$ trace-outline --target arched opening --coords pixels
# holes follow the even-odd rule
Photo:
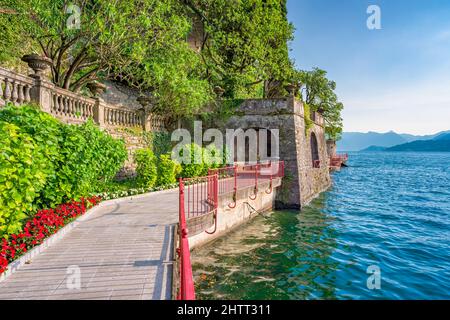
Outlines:
[[[278,140],[277,134],[274,134],[270,129],[253,127],[243,131],[240,139],[237,137],[234,138],[234,158],[235,162],[240,162],[245,161],[245,163],[252,163],[256,161],[261,162],[278,159]]]
[[[320,160],[319,155],[318,144],[316,136],[314,132],[312,132],[311,135],[310,139],[310,143],[312,159],[312,164],[313,168],[320,168]]]

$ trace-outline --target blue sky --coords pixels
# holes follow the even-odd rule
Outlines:
[[[295,39],[291,44],[291,55],[299,69],[308,69],[318,67],[328,71],[328,77],[337,82],[337,94],[346,107],[343,113],[345,131],[368,131],[385,132],[393,130],[399,133],[427,134],[450,129],[450,0],[443,0],[288,0],[289,19],[296,28]],[[369,16],[366,12],[369,5],[378,5],[381,10],[381,30],[369,30],[365,24]]]

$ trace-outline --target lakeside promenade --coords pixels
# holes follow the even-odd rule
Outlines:
[[[96,299],[107,300],[111,299],[156,300],[170,299],[172,287],[173,249],[173,237],[174,227],[178,220],[178,189],[174,189],[137,196],[129,199],[104,203],[86,216],[82,217],[79,224],[61,239],[34,258],[30,263],[23,266],[0,284],[0,299]],[[69,289],[74,286],[74,276],[79,270],[80,288]]]

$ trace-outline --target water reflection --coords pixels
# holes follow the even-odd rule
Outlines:
[[[250,223],[240,228],[227,236],[193,252],[192,257],[197,294],[199,299],[297,299],[320,298],[332,299],[336,298],[334,290],[335,272],[340,262],[330,258],[333,251],[336,247],[336,240],[337,232],[332,225],[334,218],[323,213],[325,194],[301,213],[289,211],[278,211],[266,216],[259,216]]]

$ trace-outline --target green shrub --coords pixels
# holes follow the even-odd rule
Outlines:
[[[66,125],[62,126],[61,134],[65,137],[60,144],[61,162],[56,173],[57,177],[58,185],[55,191],[59,198],[66,200],[75,199],[79,197],[90,193],[96,190],[100,184],[108,182],[112,179],[122,166],[127,157],[127,153],[123,141],[116,140],[104,133],[90,120],[82,125]]]
[[[203,168],[202,175],[207,175],[209,169],[213,169],[218,168],[222,165],[223,159],[223,154],[213,145],[209,145],[209,146],[203,149],[203,157],[202,155],[203,163]]]
[[[89,175],[91,187],[94,187],[99,184],[104,184],[112,180],[123,165],[128,156],[124,141],[116,139],[101,131],[91,118],[88,121],[79,127],[85,140],[88,141],[88,157],[90,160],[89,170],[90,176]]]
[[[20,131],[29,135],[33,140],[37,148],[37,152],[44,156],[47,165],[41,170],[47,177],[45,185],[35,200],[35,204],[41,207],[46,206],[52,206],[61,203],[61,197],[55,192],[58,184],[55,172],[61,160],[61,156],[59,150],[59,145],[63,138],[60,133],[61,127],[60,122],[49,114],[42,112],[35,106],[29,106],[15,107],[11,105],[1,110],[0,115],[0,120],[9,123],[14,124],[19,127]]]
[[[39,110],[33,106],[23,106],[17,107],[10,105],[0,110],[1,135],[0,140],[0,233],[9,234],[20,229],[20,222],[27,214],[31,214],[36,209],[50,207],[91,194],[100,186],[111,181],[122,166],[128,155],[123,141],[117,140],[102,131],[89,119],[84,125],[69,125],[61,123],[50,115]]]
[[[136,151],[134,156],[137,166],[136,170],[137,176],[137,184],[142,187],[150,188],[154,186],[156,182],[157,177],[157,173],[156,158],[151,150],[147,148],[148,149],[141,149]]]
[[[156,157],[158,157],[163,154],[170,152],[172,144],[171,139],[171,135],[167,132],[144,132],[143,134],[144,140],[148,148],[150,148],[153,152]]]
[[[204,173],[203,156],[203,149],[198,145],[193,143],[180,150],[180,155],[182,171],[180,175],[184,178],[197,177]],[[196,159],[197,154],[200,160]],[[184,154],[185,151],[188,154]],[[201,163],[195,163],[199,161]]]
[[[164,154],[159,156],[158,169],[157,186],[163,186],[172,184],[176,183],[176,177],[180,174],[182,169],[179,163],[172,160],[170,154]]]
[[[0,124],[0,144],[1,148],[0,159],[0,238],[12,233],[18,232],[21,228],[21,221],[26,217],[27,213],[33,209],[33,202],[46,181],[45,165],[46,167],[46,158],[35,145],[31,137],[27,134],[21,132],[18,126],[1,121]]]

